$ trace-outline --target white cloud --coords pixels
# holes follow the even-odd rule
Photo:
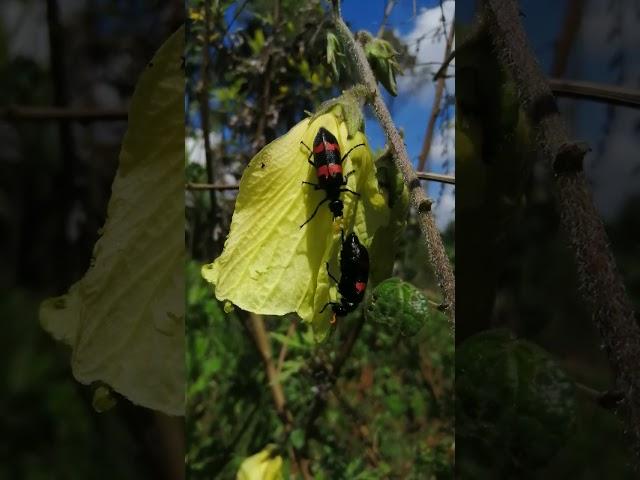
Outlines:
[[[446,229],[450,222],[454,220],[455,216],[455,195],[453,185],[446,185],[444,188],[444,192],[436,200],[432,209],[438,229],[442,231]]]
[[[440,172],[445,170],[445,163],[448,159],[447,171],[451,173],[455,172],[455,114],[449,120],[444,128],[436,126],[428,160],[427,170],[434,172]]]
[[[403,93],[410,93],[413,100],[425,106],[430,105],[433,100],[434,92],[432,77],[443,59],[446,43],[446,37],[442,34],[434,37],[435,32],[442,28],[442,13],[444,12],[447,33],[452,26],[455,8],[455,1],[449,0],[443,2],[442,12],[439,5],[429,9],[423,9],[416,17],[413,29],[405,35],[399,37],[408,45],[410,54],[416,55],[416,63],[428,65],[416,67],[414,71],[398,77],[398,85],[399,97]],[[452,77],[446,80],[447,91],[453,93],[455,89],[455,81]]]
[[[202,130],[197,130],[193,133],[185,138],[185,146],[187,159],[189,163],[195,163],[204,167],[206,163],[206,160],[204,146],[204,140]],[[220,132],[210,132],[209,136],[211,148],[214,148],[220,143],[222,138]]]

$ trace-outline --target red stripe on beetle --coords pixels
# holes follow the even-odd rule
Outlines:
[[[356,281],[355,288],[358,293],[362,293],[366,288],[366,283],[362,282],[357,282]]]
[[[338,173],[342,174],[342,169],[341,165],[337,164],[329,164],[328,167],[329,174],[333,176],[334,175]]]
[[[322,142],[313,147],[313,153],[317,154],[325,151],[325,147],[327,151],[339,151],[339,145],[335,143],[323,142]]]
[[[330,171],[328,166],[327,165],[323,165],[317,168],[317,177],[329,177],[329,173]]]

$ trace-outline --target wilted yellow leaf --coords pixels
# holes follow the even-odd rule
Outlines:
[[[82,383],[103,382],[135,403],[173,415],[184,415],[184,246],[183,239],[184,217],[184,74],[180,64],[184,48],[184,29],[180,29],[169,38],[156,54],[139,80],[131,103],[128,128],[121,151],[118,171],[112,186],[112,192],[102,236],[95,245],[92,265],[81,280],[72,286],[66,295],[46,300],[41,306],[40,317],[43,327],[55,337],[73,347],[71,363],[74,376]]]

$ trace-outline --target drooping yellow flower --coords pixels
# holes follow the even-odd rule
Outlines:
[[[283,460],[280,455],[275,454],[273,445],[269,445],[264,449],[258,453],[245,459],[241,465],[235,480],[283,480],[282,469]]]
[[[76,379],[85,384],[102,383],[139,405],[173,415],[184,415],[184,216],[184,73],[180,63],[184,48],[184,27],[166,41],[140,77],[130,107],[128,128],[119,157],[119,165],[108,206],[108,217],[93,251],[92,265],[81,280],[74,284],[65,295],[45,300],[40,307],[40,323],[53,337],[72,346],[71,368]],[[102,411],[110,404],[104,389],[98,389],[94,407]]]
[[[214,284],[216,297],[222,301],[227,300],[245,310],[260,314],[279,315],[295,312],[305,321],[311,322],[317,336],[322,339],[328,331],[331,309],[319,312],[328,301],[338,301],[337,285],[329,278],[325,265],[328,261],[333,275],[338,277],[341,230],[347,233],[354,231],[366,248],[370,245],[376,230],[389,222],[389,210],[379,189],[371,153],[364,133],[356,130],[350,137],[340,104],[321,115],[303,120],[284,135],[263,148],[250,162],[243,175],[229,234],[222,254],[212,264],[204,266],[202,272],[205,279]],[[304,227],[299,228],[310,216],[320,201],[325,198],[325,192],[302,184],[302,180],[316,183],[316,172],[308,162],[309,152],[302,142],[311,147],[319,127],[324,127],[337,138],[342,155],[358,144],[365,145],[354,149],[343,162],[343,173],[356,172],[348,178],[348,188],[361,194],[356,196],[347,192],[340,194],[344,204],[343,217],[334,218],[326,204],[320,207],[316,216]]]

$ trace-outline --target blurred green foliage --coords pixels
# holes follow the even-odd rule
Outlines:
[[[99,415],[91,408],[91,390],[75,382],[69,371],[69,350],[53,342],[39,326],[37,313],[40,300],[22,289],[0,295],[0,315],[3,319],[3,333],[0,337],[0,428],[5,438],[0,447],[0,478],[33,480],[58,479],[123,479],[146,478],[148,474],[132,460],[140,453],[134,439],[123,418],[112,412]]]
[[[310,449],[315,478],[431,478],[451,478],[454,452],[453,421],[453,340],[447,318],[437,311],[431,315],[429,326],[412,337],[404,337],[397,328],[366,322],[352,353],[337,382],[330,391],[328,405],[320,419]],[[231,478],[244,458],[258,451],[271,442],[285,446],[282,423],[276,414],[264,371],[262,360],[246,330],[241,312],[225,313],[200,275],[199,264],[190,261],[187,265],[188,371],[189,378],[187,416],[188,451],[187,462],[190,478]],[[317,392],[329,383],[325,366],[334,360],[336,351],[358,319],[358,313],[344,319],[326,344],[316,345],[305,326],[300,324],[292,336],[286,335],[293,318],[289,317],[267,319],[275,359],[285,343],[288,351],[279,376],[297,427],[288,438],[289,444],[299,447],[305,443],[305,420]]]

